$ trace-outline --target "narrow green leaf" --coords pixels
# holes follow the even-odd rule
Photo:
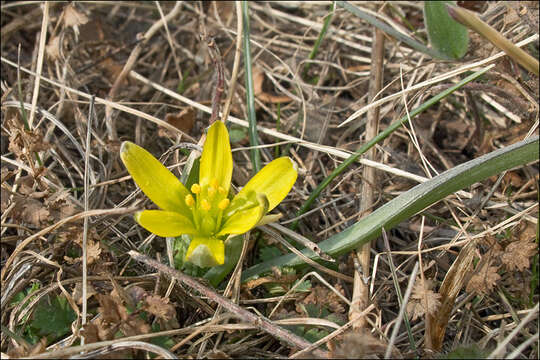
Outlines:
[[[253,81],[250,39],[249,10],[247,1],[242,1],[243,30],[244,34],[243,38],[244,58],[246,90],[246,103],[248,115],[249,129],[249,136],[251,148],[250,151],[253,168],[253,174],[256,174],[261,168],[261,162],[258,144],[259,146],[258,139],[255,109],[254,85]]]
[[[449,60],[451,58],[439,51],[428,47],[416,40],[398,31],[375,17],[344,1],[336,1],[337,4],[365,21],[381,30],[387,34],[408,45],[412,48],[418,51],[437,59]]]
[[[469,82],[474,80],[489,70],[489,68],[485,68],[474,73],[464,79],[457,84],[443,91],[430,99],[417,108],[410,112],[408,116],[404,116],[399,120],[394,122],[385,130],[363,145],[340,165],[328,176],[318,186],[310,195],[309,197],[301,207],[296,214],[297,217],[305,213],[319,195],[330,182],[346,169],[350,165],[356,161],[359,157],[380,141],[384,139],[397,129],[409,119],[424,111],[431,106],[460,88]],[[297,221],[292,224],[293,230],[297,225]]]
[[[517,166],[521,166],[538,159],[539,138],[536,136],[495,151],[457,166],[417,186],[395,198],[362,219],[354,225],[318,244],[322,251],[334,257],[345,253],[379,236],[382,228],[388,230],[419,212],[444,198],[448,195],[501,172]],[[294,266],[303,265],[303,259],[294,254],[288,254],[251,267],[243,273],[243,280],[268,271],[273,267]],[[310,249],[303,249],[301,253],[310,258],[320,260]]]
[[[453,59],[458,59],[464,56],[467,50],[469,40],[467,28],[452,19],[448,13],[446,6],[447,3],[455,3],[452,1],[424,1],[424,19],[430,41],[433,48]]]
[[[313,60],[317,54],[319,48],[331,22],[335,9],[335,1],[330,6],[330,13],[326,16],[324,21],[323,26],[315,43],[312,50],[308,56],[309,60]],[[311,63],[308,62],[304,67],[303,73],[303,77],[306,78],[308,71],[310,67]]]

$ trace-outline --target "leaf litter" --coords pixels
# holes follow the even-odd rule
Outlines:
[[[345,131],[337,126],[354,112],[366,105],[373,27],[337,7],[331,27],[305,77],[302,71],[329,6],[316,3],[249,3],[250,12],[257,119],[261,126],[339,149],[354,150],[365,141],[363,120]],[[464,267],[455,285],[460,287],[444,339],[444,349],[485,339],[488,346],[496,345],[488,334],[499,330],[500,322],[485,320],[491,316],[511,317],[497,290],[502,289],[511,295],[511,306],[523,312],[538,302],[538,267],[537,208],[502,229],[496,225],[538,201],[538,165],[509,171],[462,236],[454,221],[465,224],[476,208],[456,197],[428,209],[425,247],[420,254],[429,265],[426,284],[417,279],[406,309],[414,330],[411,335],[416,344],[422,343],[428,316],[443,310],[445,295],[439,286],[464,247],[449,245],[487,230],[494,230],[473,245],[471,267]],[[88,344],[169,330],[201,331],[199,336],[174,351],[182,357],[284,357],[295,352],[272,337],[234,328],[235,324],[220,323],[211,331],[204,327],[217,309],[213,302],[190,290],[128,260],[127,251],[136,248],[147,250],[155,258],[166,259],[165,243],[136,227],[130,216],[106,217],[91,217],[86,249],[89,281],[85,289],[90,316],[80,331]],[[35,5],[11,5],[2,12],[2,56],[17,64],[17,45],[21,44],[20,68],[34,70],[38,51],[46,52],[43,75],[68,87],[105,98],[144,33],[161,18],[154,4],[51,3],[46,46],[41,50],[35,40],[41,26],[42,11]],[[377,161],[423,175],[420,158],[424,156],[440,171],[524,138],[538,116],[538,79],[522,72],[506,59],[497,62],[496,71],[414,120],[423,155],[412,144],[409,133],[400,129],[381,145]],[[38,118],[31,130],[25,128],[19,108],[2,106],[2,261],[12,254],[21,240],[82,210],[84,160],[71,141],[50,120]],[[59,281],[82,309],[82,222],[73,222],[57,228],[25,247],[62,266],[62,272],[23,252],[3,273],[2,287],[16,300],[37,281],[40,285],[31,296],[44,296],[24,322],[18,315],[26,306],[2,304],[2,325],[23,339],[2,335],[2,351],[14,357],[34,356],[74,335],[80,319],[75,320],[64,294],[57,290]],[[223,57],[226,85],[231,79],[235,53],[236,15],[234,2],[182,3],[182,11],[141,48],[132,70],[171,90],[183,88],[182,95],[204,105],[211,104],[214,70],[207,48],[198,40],[200,25],[211,33]],[[91,183],[91,209],[141,205],[142,198],[118,162],[117,150],[121,140],[133,140],[158,156],[184,140],[171,130],[157,127],[127,112],[108,112],[96,105],[98,121],[93,125],[90,162],[95,182]],[[233,289],[240,304],[266,316],[282,300],[272,319],[319,318],[346,329],[348,305],[319,280],[305,281],[288,295],[305,270],[276,269]],[[389,265],[382,255],[370,280],[370,302],[376,308],[365,316],[366,330],[346,330],[323,346],[332,358],[384,356],[395,317],[400,308]],[[320,196],[318,209],[300,221],[299,234],[316,242],[341,231],[358,218],[360,167],[353,167]],[[191,106],[174,100],[128,76],[119,85],[116,101],[164,120],[197,139],[203,134],[208,116]],[[302,169],[292,195],[279,209],[290,220],[313,188],[340,163],[337,158],[261,135],[264,162],[285,154],[296,158]],[[455,65],[429,61],[398,42],[386,42],[383,97],[400,91],[399,76],[414,84],[453,69]],[[87,106],[80,95],[42,80],[37,105],[51,112],[81,144],[85,144]],[[495,2],[476,11],[490,15],[485,20],[516,42],[527,37],[538,22],[538,8],[522,2],[510,5]],[[418,239],[418,218],[412,218],[389,232],[398,282],[403,287],[407,284]],[[422,29],[422,11],[417,3],[359,4],[370,11],[381,11],[381,16],[404,32]],[[34,78],[2,61],[2,100],[31,102]],[[380,171],[376,191],[382,203],[415,185],[411,181]],[[236,180],[250,172],[247,132],[236,131],[234,161],[244,169],[232,175]],[[333,334],[333,328],[301,323],[289,327],[312,342]],[[392,346],[392,356],[417,357],[404,325]],[[465,61],[487,58],[493,51],[492,46],[473,36]],[[231,106],[231,115],[246,119],[242,70]],[[381,107],[381,128],[404,113],[402,98]],[[285,251],[254,233],[258,243],[249,245],[272,257]],[[186,153],[175,148],[165,165],[181,169]],[[340,294],[351,300],[350,283],[326,278]],[[496,181],[495,177],[473,187],[481,202]],[[346,258],[337,259],[336,270],[353,277],[355,269]],[[151,339],[171,348],[185,335],[169,335]],[[112,357],[144,356],[140,350],[122,350],[106,355]],[[502,113],[479,96],[484,93],[515,116]],[[54,308],[62,314],[49,323],[39,315]],[[416,101],[437,89],[415,92],[409,100]],[[515,349],[527,339],[521,333],[510,341]],[[242,266],[252,265],[259,259],[248,252]],[[378,254],[388,250],[376,240],[371,249]],[[245,348],[236,343],[240,338],[257,343]],[[537,350],[527,348],[523,356],[537,358]],[[165,17],[175,4],[161,3]],[[33,278],[26,278],[25,267],[31,266]],[[474,326],[467,320],[472,309]],[[470,295],[482,295],[476,303]]]

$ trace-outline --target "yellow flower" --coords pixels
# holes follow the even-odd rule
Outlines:
[[[199,183],[192,185],[189,190],[161,163],[143,148],[128,141],[123,142],[120,152],[121,159],[134,180],[141,189],[161,210],[144,210],[135,214],[135,220],[143,227],[154,234],[164,237],[175,237],[184,234],[190,235],[191,241],[186,254],[186,260],[202,267],[221,265],[225,262],[224,241],[231,234],[236,235],[244,233],[261,223],[267,223],[271,216],[262,218],[284,199],[296,181],[297,175],[296,165],[289,157],[281,157],[270,162],[249,181],[235,197],[229,199],[229,192],[233,166],[231,149],[227,129],[221,121],[215,121],[209,130],[200,161]]]

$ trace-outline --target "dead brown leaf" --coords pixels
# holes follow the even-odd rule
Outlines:
[[[59,220],[72,215],[75,214],[76,210],[75,206],[68,199],[70,192],[71,191],[67,189],[62,189],[64,190],[57,191],[45,199],[44,204],[48,209],[55,220]]]
[[[23,162],[30,161],[29,155],[34,152],[46,151],[51,148],[51,144],[43,140],[43,136],[38,128],[30,131],[26,130],[19,119],[19,115],[17,114],[5,122],[10,130],[8,150],[14,153],[15,156]]]
[[[263,91],[264,76],[264,72],[259,68],[254,68],[253,71],[254,95],[261,101],[267,103],[287,103],[292,101],[291,97],[285,96],[279,96],[273,95]]]
[[[46,51],[47,55],[50,60],[54,61],[60,58],[61,54],[60,53],[60,36],[53,36],[49,41],[46,47]]]
[[[100,243],[89,240],[87,246],[87,261],[88,265],[92,264],[99,259],[101,254],[102,250],[100,247]]]
[[[189,134],[193,128],[195,121],[196,113],[193,108],[187,108],[177,113],[170,113],[166,114],[165,119],[166,122],[174,126],[183,132]]]
[[[121,304],[117,302],[118,300],[113,297],[109,295],[98,294],[97,296],[100,306],[98,310],[102,315],[103,320],[107,323],[114,324],[118,323],[123,320],[127,320],[128,314],[126,308]]]
[[[525,179],[523,179],[518,173],[512,171],[506,173],[503,178],[503,183],[506,185],[510,184],[511,185],[516,188],[522,187],[521,186],[525,183]]]
[[[28,349],[21,345],[18,346],[8,351],[8,356],[11,358],[16,358],[31,357],[46,351],[47,342],[47,338],[43,336],[36,344],[32,346]]]
[[[471,278],[467,284],[466,291],[472,293],[487,294],[491,292],[493,288],[500,279],[501,278],[497,271],[499,266],[491,266],[487,263],[479,269]]]
[[[85,343],[94,343],[104,339],[100,339],[99,335],[99,331],[98,327],[95,322],[84,324],[81,330],[81,334],[85,339]]]
[[[436,313],[440,305],[440,301],[441,295],[431,290],[433,283],[431,280],[426,280],[423,285],[421,279],[418,279],[415,283],[411,297],[407,306],[407,312],[413,321],[424,316],[426,313],[432,315]]]
[[[63,21],[65,27],[74,27],[86,24],[89,20],[87,16],[83,13],[75,9],[72,4],[68,4],[64,9],[63,14]]]
[[[133,336],[143,334],[147,334],[151,332],[151,326],[144,321],[139,315],[133,315],[126,321],[121,324],[120,329],[125,336]]]
[[[538,253],[538,247],[533,238],[526,239],[512,242],[505,248],[504,252],[501,257],[501,261],[510,271],[514,270],[521,271],[530,267],[529,258],[533,256]]]
[[[330,351],[330,358],[359,359],[372,359],[383,358],[388,345],[365,330],[356,331],[356,330],[344,334],[336,340],[332,340],[327,344]],[[401,354],[397,348],[393,347],[392,349],[391,358],[402,358]]]
[[[248,290],[250,290],[264,284],[269,283],[291,284],[293,282],[297,279],[297,276],[293,274],[289,274],[289,275],[280,276],[280,277],[269,276],[263,277],[246,282],[246,283],[242,286]]]
[[[48,222],[50,213],[43,205],[40,201],[30,198],[19,198],[11,214],[13,218],[18,219],[24,222],[32,224],[36,227],[40,227],[44,224]]]
[[[154,315],[161,320],[164,326],[169,329],[176,328],[179,326],[176,316],[176,311],[173,305],[169,303],[169,299],[156,295],[150,295],[145,298],[145,306],[144,304],[143,309]]]
[[[82,304],[82,283],[77,283],[74,288],[73,291],[72,295],[73,299],[78,303],[76,304]],[[92,283],[88,283],[87,286],[87,291],[86,298],[87,300],[91,297],[97,294],[96,290],[94,288],[91,284]]]
[[[56,238],[60,243],[64,243],[66,242],[75,240],[79,235],[82,231],[82,227],[78,225],[70,224],[72,225],[64,226],[61,231],[59,231]]]
[[[138,311],[129,315],[128,311],[120,298],[116,296],[98,294],[97,296],[100,306],[97,310],[102,314],[103,324],[103,329],[106,330],[107,326],[119,326],[119,328],[125,336],[132,336],[142,334],[146,334],[151,331],[151,327],[141,318],[139,316]],[[108,330],[103,333],[108,335]]]
[[[166,320],[168,320],[177,315],[173,305],[169,303],[169,299],[156,295],[151,295],[146,297],[145,302],[144,309],[157,317]]]
[[[300,303],[305,304],[314,304],[328,307],[331,312],[338,313],[344,313],[345,309],[340,298],[331,290],[324,286],[317,285],[312,288],[310,294],[297,304],[297,312],[302,313],[302,309],[298,306]],[[343,288],[338,284],[336,284],[335,287],[341,294],[344,294]]]

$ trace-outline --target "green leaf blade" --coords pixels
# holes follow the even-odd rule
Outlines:
[[[71,324],[76,318],[76,314],[70,306],[67,300],[64,296],[57,296],[51,299],[50,304],[45,301],[41,301],[34,312],[34,317],[31,323],[32,327],[37,328],[39,336],[49,336],[53,339],[57,339],[68,333],[71,329]]]
[[[362,219],[352,226],[318,244],[322,251],[334,257],[345,253],[379,236],[382,228],[388,230],[450,194],[506,170],[538,160],[539,137],[535,136],[498,150],[457,166],[417,186],[395,198]],[[295,254],[288,254],[278,258],[258,264],[246,270],[243,274],[244,280],[267,271],[273,267],[294,266],[303,265],[303,260]],[[310,249],[303,249],[302,253],[307,257],[321,261]]]
[[[453,1],[424,1],[424,19],[431,44],[434,49],[453,59],[460,59],[466,54],[468,46],[469,40],[467,28],[452,19],[448,13],[446,6],[447,3],[453,4]]]

